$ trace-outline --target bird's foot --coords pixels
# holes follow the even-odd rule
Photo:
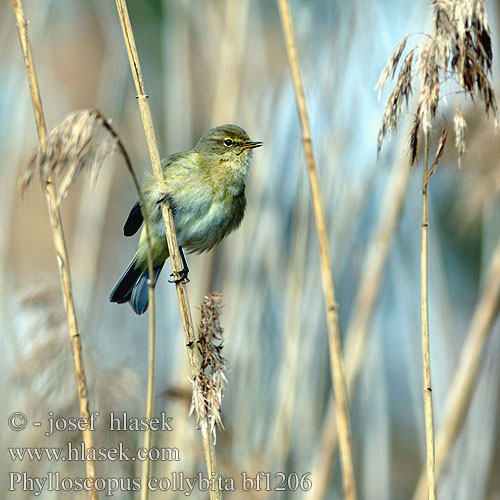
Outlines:
[[[188,277],[189,270],[185,269],[184,269],[177,273],[171,273],[170,276],[173,279],[168,279],[169,283],[173,283],[176,284],[180,283],[185,284],[189,283],[190,281]]]
[[[164,192],[161,192],[159,197],[156,202],[156,204],[161,204],[165,202],[166,201],[168,201],[171,206],[171,200],[168,193]]]
[[[186,284],[190,282],[189,277],[188,279],[189,270],[186,259],[182,250],[182,246],[179,246],[179,250],[183,266],[183,269],[179,272],[174,272],[170,275],[173,279],[169,280],[170,283],[176,283],[174,284],[181,283]]]

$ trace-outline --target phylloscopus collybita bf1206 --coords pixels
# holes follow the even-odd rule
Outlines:
[[[142,186],[145,205],[151,223],[150,234],[153,253],[154,275],[155,281],[169,255],[161,209],[161,201],[167,199],[172,209],[180,251],[184,266],[181,279],[187,280],[188,269],[182,249],[189,253],[209,250],[240,225],[246,207],[245,186],[254,148],[262,146],[261,142],[250,141],[246,132],[239,126],[226,124],[209,130],[190,151],[172,154],[161,162],[166,188],[165,192],[160,191],[152,174],[147,175]],[[148,305],[148,269],[146,233],[143,227],[137,251],[132,261],[111,292],[110,301],[120,303],[130,302],[132,308],[138,314],[144,313]],[[143,215],[138,201],[132,209],[124,226],[124,236],[130,236],[136,233],[143,223]]]

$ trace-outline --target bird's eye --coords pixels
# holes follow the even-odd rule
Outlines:
[[[224,140],[224,142],[225,146],[229,147],[233,145],[233,141],[231,139],[228,139]]]

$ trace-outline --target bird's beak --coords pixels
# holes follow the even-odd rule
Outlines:
[[[248,141],[250,142],[243,143],[242,146],[245,149],[253,149],[259,147],[260,147],[264,144],[262,142],[258,141]]]

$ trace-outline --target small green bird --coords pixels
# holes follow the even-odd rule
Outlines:
[[[183,251],[200,253],[210,249],[220,242],[224,237],[240,225],[246,207],[245,186],[252,157],[252,149],[263,145],[250,140],[246,132],[239,126],[227,124],[209,130],[190,151],[172,154],[161,162],[167,191],[160,191],[152,174],[146,177],[143,184],[145,206],[151,222],[151,240],[154,264],[154,276],[156,281],[169,254],[161,210],[161,201],[167,198],[172,209],[181,256],[184,264],[183,278],[187,279],[188,270]],[[146,232],[142,229],[138,249],[132,261],[112,291],[109,301],[120,303],[130,302],[132,308],[138,314],[144,313],[148,305],[148,270]],[[130,236],[136,233],[143,223],[143,215],[138,201],[132,209],[124,226],[124,236]]]

